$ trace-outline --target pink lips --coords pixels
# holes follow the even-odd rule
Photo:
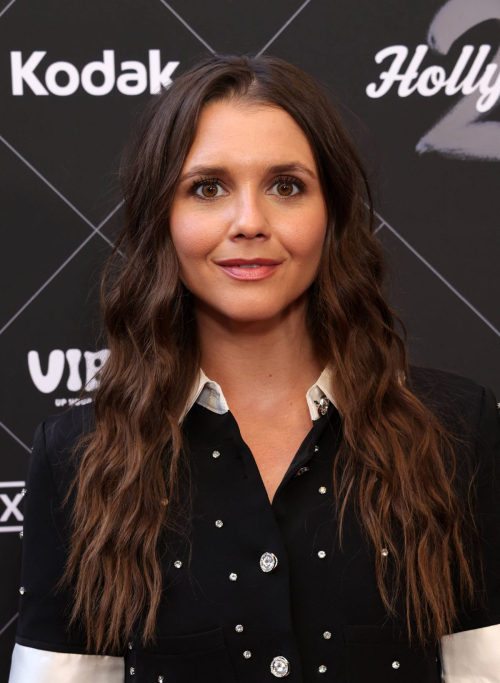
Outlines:
[[[214,262],[231,277],[238,280],[243,280],[252,281],[261,280],[267,277],[274,273],[282,262],[281,260],[263,258],[247,259],[238,258],[236,259],[221,259]]]

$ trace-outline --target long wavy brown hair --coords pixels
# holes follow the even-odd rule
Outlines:
[[[221,99],[280,107],[294,118],[311,144],[328,210],[328,224],[320,266],[309,294],[310,327],[318,353],[333,369],[336,401],[342,420],[342,443],[334,461],[333,482],[340,533],[347,505],[353,505],[366,539],[372,544],[377,585],[388,615],[397,617],[400,604],[410,640],[415,629],[421,644],[452,632],[460,601],[473,600],[476,584],[468,546],[475,532],[469,485],[462,497],[457,481],[456,434],[412,391],[405,325],[383,295],[383,283],[387,272],[382,245],[375,235],[375,212],[366,170],[333,99],[318,82],[290,63],[273,56],[208,55],[151,98],[136,137],[125,155],[121,169],[125,217],[123,228],[102,273],[100,294],[103,324],[110,355],[97,374],[98,387],[93,392],[95,429],[83,434],[73,450],[78,456],[77,473],[64,503],[76,485],[68,561],[60,585],[72,584],[74,592],[70,622],[83,621],[89,651],[121,653],[136,623],[142,622],[142,643],[155,642],[156,617],[162,592],[161,560],[172,534],[190,538],[192,499],[189,460],[183,448],[181,415],[198,372],[200,357],[191,296],[179,279],[179,264],[169,231],[169,212],[183,164],[195,136],[200,113],[207,102]],[[389,549],[392,572],[381,555],[381,547]]]

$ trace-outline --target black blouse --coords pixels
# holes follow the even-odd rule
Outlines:
[[[60,501],[75,473],[67,460],[68,446],[93,423],[93,404],[75,407],[65,414],[51,417],[37,427],[27,484],[19,620],[9,683],[103,682],[178,683],[262,683],[284,677],[291,683],[335,682],[348,683],[400,681],[406,683],[438,683],[446,670],[446,683],[499,682],[500,674],[500,416],[493,390],[457,374],[411,365],[413,389],[433,409],[456,411],[473,431],[458,455],[479,465],[476,507],[482,534],[488,609],[462,610],[454,634],[424,649],[406,642],[403,619],[388,620],[375,582],[374,553],[379,552],[391,566],[391,554],[384,548],[372,549],[364,537],[352,509],[348,506],[344,522],[343,542],[340,550],[332,487],[332,463],[342,438],[342,420],[334,402],[327,400],[288,468],[271,503],[253,455],[243,440],[231,411],[215,412],[196,401],[182,422],[190,457],[194,497],[191,565],[188,542],[177,540],[164,560],[164,590],[157,621],[158,644],[144,649],[137,634],[132,634],[121,658],[85,652],[82,634],[64,629],[69,593],[53,591],[65,562],[68,534],[69,508],[61,509]]]

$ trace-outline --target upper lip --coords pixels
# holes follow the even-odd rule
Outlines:
[[[267,266],[278,265],[282,263],[282,260],[277,259],[263,258],[255,258],[251,259],[239,258],[227,258],[225,259],[220,259],[213,261],[218,265],[230,267],[232,266],[249,265],[262,265]]]

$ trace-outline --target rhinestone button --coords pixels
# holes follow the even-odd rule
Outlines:
[[[135,673],[135,669],[134,667],[130,667],[130,675],[134,675]]]
[[[178,569],[182,567],[182,561],[178,560],[174,562],[174,566]]]
[[[325,494],[327,489],[325,489],[327,488],[323,486],[319,488],[319,493],[321,494]]]
[[[270,668],[272,674],[277,677],[283,677],[287,676],[290,672],[290,666],[288,660],[282,656],[278,656],[274,657],[271,663]]]
[[[22,496],[24,497],[27,493],[27,488],[23,488],[21,492]]]
[[[134,642],[130,641],[128,643],[128,647],[129,649],[133,649],[134,645]]]
[[[327,631],[326,630],[323,634],[324,639],[331,639],[331,632]]]
[[[306,466],[301,468],[295,473],[294,477],[295,476],[296,477],[301,475],[306,472],[309,471],[310,468]]]
[[[251,657],[251,651],[247,650],[243,652],[243,656],[248,659],[249,658]]]
[[[381,552],[381,553],[384,557],[388,556],[389,552],[387,549],[388,548],[383,548]]]
[[[321,558],[325,558],[326,554],[326,552],[322,550],[318,551],[318,557]]]
[[[229,575],[229,579],[232,581],[236,581],[237,579],[237,575],[236,573],[232,573]]]
[[[324,665],[320,665],[318,671],[321,673],[325,673],[327,671],[327,667]]]
[[[278,559],[274,553],[269,552],[265,552],[260,559],[260,566],[263,572],[268,573],[274,571],[278,563]]]
[[[319,451],[319,447],[320,446],[316,445],[314,447],[314,452],[318,452]]]
[[[239,624],[235,626],[235,631],[239,633],[243,632],[244,628],[243,625]]]
[[[158,683],[162,683],[164,682],[164,678],[161,674],[158,678]]]
[[[394,661],[392,664],[392,666],[394,669],[398,669],[400,667],[400,663],[398,661]]]
[[[223,524],[222,520],[216,520],[215,524],[216,526],[216,527],[220,528],[224,525]]]
[[[22,595],[24,595],[26,591],[25,587],[20,587],[19,592]]]
[[[20,531],[19,534],[19,536],[22,540],[23,536],[23,531]]]
[[[220,452],[216,450],[214,450],[212,454],[214,458],[218,458],[220,456]]]

